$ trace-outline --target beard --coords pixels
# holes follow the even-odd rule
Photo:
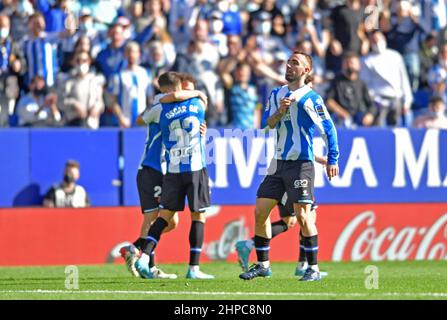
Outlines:
[[[286,73],[285,78],[288,82],[294,82],[300,79],[300,76],[296,74],[294,75],[295,74],[290,74]]]

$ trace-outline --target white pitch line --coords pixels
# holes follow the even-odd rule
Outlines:
[[[403,292],[404,293],[396,292],[378,292],[372,291],[369,293],[344,293],[322,292],[209,292],[187,291],[141,291],[136,290],[132,291],[118,290],[46,290],[39,289],[35,290],[1,290],[0,294],[17,293],[42,294],[130,294],[153,295],[163,294],[176,295],[207,295],[222,296],[226,295],[245,296],[318,296],[336,297],[338,296],[359,297],[366,297],[378,295],[383,296],[398,297],[402,296],[411,297],[417,296],[430,297],[447,297],[447,292],[433,293],[427,293],[423,292],[419,293]]]

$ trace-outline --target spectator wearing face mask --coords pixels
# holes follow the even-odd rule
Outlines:
[[[63,81],[59,81],[58,94],[60,108],[63,113],[64,122],[66,126],[87,127],[94,129],[98,128],[100,115],[104,109],[104,105],[102,97],[102,87],[95,73],[90,70],[91,58],[88,52],[79,52],[75,57],[73,70],[69,74],[68,78]]]
[[[397,51],[387,48],[386,38],[381,31],[375,31],[370,34],[370,39],[372,52],[363,58],[361,67],[360,78],[365,82],[378,109],[378,115],[375,122],[379,126],[399,126],[403,124],[403,117],[405,120],[405,126],[411,123],[410,119],[413,96],[406,68],[402,57]]]
[[[417,117],[413,125],[414,127],[419,128],[430,128],[443,129],[447,129],[447,118],[445,108],[445,104],[443,98],[438,96],[434,96],[430,101],[429,108],[427,114]]]
[[[27,0],[17,0],[13,2],[12,13],[10,16],[11,20],[11,25],[15,26],[11,30],[11,34],[12,38],[16,41],[20,41],[28,34],[27,23],[29,18],[35,11],[32,4]]]
[[[445,44],[440,47],[438,55],[438,59],[437,63],[430,70],[428,77],[428,81],[430,89],[430,94],[433,96],[438,96],[442,97],[447,102],[447,44]]]
[[[334,79],[326,96],[326,104],[328,108],[334,115],[333,119],[336,125],[351,128],[357,126],[372,126],[374,121],[375,113],[375,109],[367,88],[364,82],[359,78],[360,68],[360,61],[358,55],[354,53],[346,53],[343,59],[342,66],[342,72]]]
[[[389,48],[396,50],[402,55],[405,63],[410,80],[411,86],[413,91],[417,91],[419,87],[420,63],[420,58],[419,54],[420,46],[420,40],[425,31],[420,25],[417,17],[413,13],[413,9],[411,3],[408,1],[401,1],[397,3],[397,14],[389,19],[384,19],[384,21],[389,23],[383,23],[384,31],[386,35]]]
[[[12,39],[10,35],[10,20],[8,16],[4,15],[0,15],[0,127],[8,126],[11,107],[14,106],[15,102],[19,94],[19,78],[22,73],[24,62],[21,50],[19,44]]]
[[[421,63],[420,68],[421,68],[420,77],[420,88],[424,89],[424,90],[429,88],[429,83],[428,76],[431,69],[435,64],[437,60],[439,49],[437,42],[436,36],[430,33],[424,40],[421,44],[421,48],[419,54]]]
[[[234,73],[234,81],[229,92],[230,105],[232,109],[232,117],[231,126],[234,128],[238,128],[244,130],[246,129],[259,128],[260,124],[260,109],[258,102],[256,87],[250,83],[251,77],[251,66],[247,63],[239,63]]]
[[[224,24],[222,19],[223,15],[220,11],[214,11],[211,15],[209,22],[209,27],[211,32],[209,38],[211,43],[216,47],[218,51],[220,56],[223,57],[228,54],[227,37],[223,32],[222,33]]]
[[[56,104],[57,99],[56,95],[52,93],[48,93],[43,77],[40,76],[36,76],[31,80],[29,93],[21,97],[17,104],[15,111],[18,121],[18,126],[36,127],[55,126],[59,124],[61,119],[61,116]]]
[[[77,184],[77,182],[80,178],[80,164],[75,160],[68,160],[65,165],[64,172],[63,181],[58,184],[53,185],[47,192],[44,197],[43,206],[49,208],[82,208],[90,206],[89,196],[83,186]]]

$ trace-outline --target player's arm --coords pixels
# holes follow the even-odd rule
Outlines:
[[[329,180],[338,175],[339,171],[338,164],[338,160],[339,154],[337,133],[333,122],[321,97],[318,97],[314,102],[310,99],[306,101],[304,108],[305,110],[313,121],[320,132],[326,144],[328,150],[327,157],[327,163],[326,170]]]
[[[182,101],[198,97],[198,98],[202,100],[205,105],[207,105],[207,97],[205,94],[198,90],[182,90],[180,91],[172,92],[167,94],[163,96],[160,100],[161,103],[170,103],[175,102]]]
[[[327,164],[327,158],[325,157],[314,155],[315,162],[316,162],[324,166],[328,165]]]

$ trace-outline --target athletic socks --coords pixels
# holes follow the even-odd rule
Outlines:
[[[153,268],[155,265],[155,251],[152,251],[149,257],[150,257],[149,264],[149,268]]]
[[[306,253],[304,249],[304,241],[303,237],[304,237],[300,229],[299,240],[299,258],[298,262],[301,263],[303,263],[307,261],[306,257]]]
[[[200,256],[204,239],[204,223],[200,221],[193,220],[191,225],[189,237],[190,249],[190,256],[189,265],[191,266],[195,266],[199,265]]]
[[[288,230],[288,226],[287,225],[283,220],[280,220],[275,222],[271,224],[272,234],[272,239],[278,235]],[[246,245],[248,249],[252,250],[254,246],[254,237],[246,241]]]
[[[152,251],[153,251],[159,240],[163,230],[168,226],[168,222],[159,216],[155,221],[150,228],[148,233],[148,237],[146,238],[142,247],[143,252],[147,254],[148,255],[150,255]]]
[[[140,237],[134,242],[133,241],[133,245],[138,249],[141,250],[143,245],[144,245],[145,241],[145,239]]]
[[[270,248],[269,244],[271,239],[264,238],[259,236],[255,235],[254,240],[255,247],[258,261],[261,264],[265,267],[269,267],[269,252]]]
[[[310,267],[315,270],[318,271],[317,259],[318,251],[318,235],[308,237],[304,236],[303,238],[304,246],[304,249],[309,267]]]
[[[287,231],[288,227],[286,223],[282,220],[279,220],[271,224],[272,234],[272,238],[273,238],[283,232]]]

